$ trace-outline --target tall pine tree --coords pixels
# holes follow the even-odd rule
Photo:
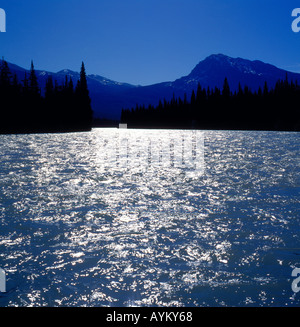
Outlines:
[[[79,119],[77,123],[82,125],[82,126],[86,128],[90,128],[92,124],[93,112],[91,106],[91,99],[90,99],[88,87],[85,67],[84,62],[82,62],[80,74],[80,78],[77,83],[75,91],[76,104],[75,109],[75,117]]]
[[[31,61],[31,65],[29,79],[29,87],[30,91],[33,96],[37,96],[40,95],[40,91],[38,82],[34,67],[33,61]]]

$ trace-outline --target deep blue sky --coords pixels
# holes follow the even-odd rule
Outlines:
[[[88,73],[98,74],[117,81],[143,85],[174,80],[189,73],[199,61],[214,53],[222,53],[230,56],[261,60],[291,71],[300,72],[300,34],[293,33],[291,29],[292,18],[291,13],[293,9],[300,6],[300,0],[204,0],[64,0],[1,0],[0,7],[6,11],[7,19],[7,33],[0,33],[0,57],[28,69],[32,58],[36,68],[55,72],[66,68],[78,71],[83,59]]]

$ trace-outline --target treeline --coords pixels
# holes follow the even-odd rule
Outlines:
[[[289,81],[287,76],[285,80],[278,80],[274,88],[269,88],[266,83],[256,91],[252,92],[247,86],[243,87],[239,84],[238,91],[231,92],[227,78],[225,78],[222,90],[218,88],[202,88],[200,84],[195,92],[194,90],[189,100],[185,94],[184,99],[173,97],[170,101],[162,100],[156,107],[151,105],[147,107],[143,105],[137,105],[136,108],[122,110],[121,123],[127,123],[129,127],[154,128],[186,128],[209,129],[250,130],[267,130],[300,131],[300,88],[297,83]]]
[[[90,130],[92,125],[92,111],[88,88],[84,63],[82,63],[80,77],[75,87],[71,78],[65,77],[65,81],[60,85],[49,76],[45,86],[44,95],[42,95],[33,63],[32,62],[30,72],[24,74],[24,79],[19,81],[16,74],[12,75],[7,62],[3,60],[0,63],[0,133],[32,133],[55,132],[82,131]]]

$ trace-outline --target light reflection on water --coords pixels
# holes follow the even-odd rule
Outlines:
[[[181,131],[129,131],[110,129],[96,129],[90,133],[0,136],[1,169],[0,174],[0,267],[7,271],[7,294],[0,294],[0,306],[234,306],[298,306],[300,295],[291,291],[291,270],[300,264],[299,219],[299,133],[209,131],[205,132]]]

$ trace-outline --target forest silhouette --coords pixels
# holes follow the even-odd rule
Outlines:
[[[226,77],[222,88],[202,88],[199,83],[197,90],[193,91],[189,100],[185,94],[183,99],[174,95],[170,101],[160,100],[157,106],[136,105],[135,109],[122,109],[121,123],[127,123],[129,128],[165,128],[237,130],[261,130],[300,131],[300,87],[297,82],[289,81],[287,75],[285,80],[278,80],[273,88],[268,87],[267,82],[255,92],[251,91],[249,87],[240,85],[236,91],[232,92]],[[31,133],[85,131],[91,131],[93,123],[93,114],[84,63],[81,66],[80,77],[75,87],[72,78],[67,76],[61,85],[49,75],[42,95],[34,67],[32,61],[29,73],[25,72],[23,80],[19,82],[16,74],[12,75],[7,62],[3,59],[0,63],[0,133],[4,134],[17,133]]]
[[[263,88],[259,87],[257,91],[252,92],[248,86],[242,87],[240,82],[237,91],[231,92],[227,77],[225,78],[222,90],[218,88],[202,88],[199,83],[197,90],[193,91],[190,100],[185,94],[183,99],[173,97],[170,101],[160,100],[158,106],[152,106],[138,105],[134,108],[122,110],[121,119],[121,123],[127,123],[129,128],[172,128],[218,130],[265,130],[288,131],[300,131],[300,86],[292,81],[289,82],[287,76],[285,80],[278,80],[274,88],[269,88],[266,81]]]
[[[12,75],[7,62],[3,59],[0,63],[0,133],[4,134],[17,133],[48,133],[78,131],[89,131],[92,127],[92,120],[93,114],[91,106],[84,63],[82,63],[80,77],[75,87],[71,78],[65,77],[65,81],[60,85],[49,76],[46,83],[43,97],[38,81],[33,62],[31,62],[30,73],[25,72],[23,81],[18,81],[17,75]]]

